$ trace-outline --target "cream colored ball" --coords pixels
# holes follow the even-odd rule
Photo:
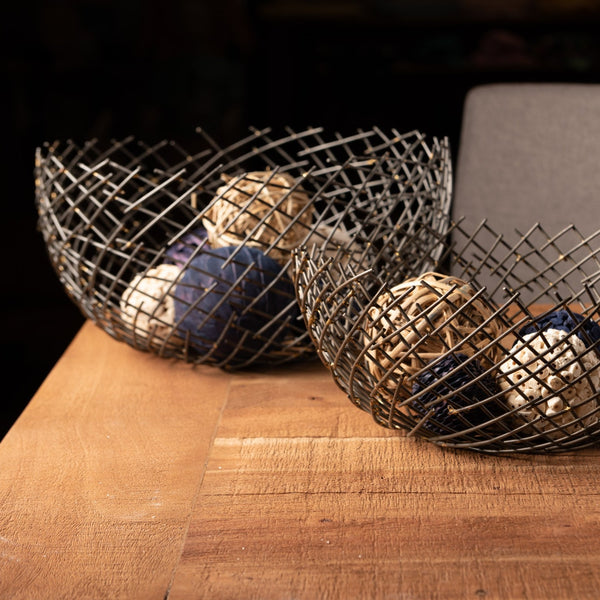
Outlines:
[[[122,320],[135,331],[136,335],[146,338],[150,336],[158,346],[171,333],[175,318],[175,309],[173,297],[175,285],[181,273],[180,268],[175,265],[163,264],[142,273],[137,274],[123,293],[120,300],[120,307]]]
[[[517,410],[516,414],[529,421],[538,420],[536,427],[543,432],[559,425],[565,426],[565,433],[573,433],[597,423],[599,419],[598,412],[594,413],[599,404],[597,399],[590,399],[600,386],[600,368],[598,356],[594,350],[587,349],[583,341],[575,335],[556,329],[548,329],[543,332],[535,332],[523,336],[523,341],[516,342],[510,352],[511,358],[501,364],[499,381],[509,407]],[[552,437],[562,437],[562,431],[555,431]]]
[[[316,227],[303,244],[310,251],[314,245],[322,250],[322,257],[326,260],[330,258],[342,264],[347,264],[350,259],[354,257],[358,261],[364,252],[363,246],[355,243],[352,235],[342,226],[333,227],[325,224],[321,224]]]

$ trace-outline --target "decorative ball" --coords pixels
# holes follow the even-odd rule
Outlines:
[[[224,174],[221,177],[227,184],[218,188],[216,201],[210,205],[204,214],[202,222],[207,231],[210,244],[214,247],[223,247],[243,244],[258,247],[274,259],[284,264],[289,260],[291,250],[300,245],[311,230],[313,211],[308,194],[298,185],[292,176],[286,173],[274,173],[270,171],[253,171],[233,178]]]
[[[333,227],[320,223],[303,243],[309,251],[313,245],[324,249],[322,255],[325,260],[331,258],[335,261],[339,261],[344,265],[354,255],[358,260],[364,251],[363,246],[355,243],[353,237],[343,226]]]
[[[501,322],[493,318],[492,309],[479,298],[472,300],[476,290],[462,279],[433,272],[406,280],[380,295],[369,310],[369,322],[365,330],[365,340],[369,370],[377,380],[393,378],[393,387],[402,386],[402,395],[408,398],[411,394],[410,389],[405,386],[405,379],[420,371],[426,364],[451,350],[470,356],[489,345],[480,358],[483,365],[488,367],[496,362],[496,354],[500,351],[493,342],[501,332]]]
[[[165,256],[165,262],[174,264],[182,268],[194,254],[199,252],[198,248],[202,248],[208,245],[208,235],[206,231],[203,227],[198,227],[187,233],[167,248]]]
[[[562,309],[548,314],[533,321],[522,328],[519,332],[521,336],[547,329],[555,329],[571,333],[579,323],[585,320],[585,316]],[[600,337],[600,326],[593,320],[587,319],[583,325],[576,333],[577,337],[582,340],[587,348],[595,343]]]
[[[212,248],[193,258],[185,270],[175,289],[175,322],[184,335],[189,334],[189,345],[202,354],[210,352],[212,356],[220,360],[230,357],[229,365],[234,366],[251,358],[269,342],[271,351],[279,344],[284,344],[289,331],[285,325],[286,320],[295,321],[299,316],[299,308],[295,298],[292,282],[278,263],[254,247],[248,246]]]
[[[139,273],[133,278],[128,287],[121,296],[120,303],[121,319],[135,331],[136,336],[150,337],[151,346],[161,346],[164,340],[172,332],[175,316],[175,308],[172,294],[181,271],[176,265],[162,264],[143,273]],[[172,335],[169,339],[174,344],[177,339]]]
[[[510,358],[500,365],[501,374],[499,380],[510,409],[518,409],[516,414],[529,421],[535,420],[537,429],[544,431],[563,425],[565,432],[555,431],[558,436],[578,431],[598,422],[598,413],[593,414],[599,406],[599,400],[592,397],[599,388],[600,380],[599,359],[594,351],[588,349],[579,337],[559,329],[548,329],[541,332],[528,333],[514,344],[510,352]]]
[[[501,392],[493,377],[486,373],[479,361],[473,359],[467,364],[463,364],[469,359],[465,354],[457,353],[448,355],[434,364],[432,363],[418,375],[412,387],[413,399],[409,405],[420,418],[429,415],[421,427],[425,430],[437,435],[462,431],[471,427],[484,424],[494,416],[500,414],[500,405],[496,400],[485,402],[489,398]],[[434,384],[430,390],[418,396],[425,389]],[[477,382],[473,381],[483,375]]]

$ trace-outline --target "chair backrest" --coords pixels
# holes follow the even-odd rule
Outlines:
[[[511,84],[483,85],[470,90],[465,100],[461,133],[456,166],[453,217],[463,216],[472,223],[486,217],[494,222],[495,228],[508,232],[541,221],[551,229],[571,222],[588,229],[600,228],[600,84]]]
[[[466,96],[456,165],[452,215],[454,220],[462,218],[465,229],[472,231],[485,217],[493,230],[511,240],[520,239],[515,229],[524,235],[538,221],[550,236],[573,223],[586,236],[600,229],[600,85],[563,83],[506,83],[483,85],[471,89]]]

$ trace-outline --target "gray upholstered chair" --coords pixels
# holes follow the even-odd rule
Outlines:
[[[452,214],[454,219],[464,218],[461,225],[470,232],[486,217],[493,230],[511,244],[538,222],[544,227],[540,233],[529,237],[524,251],[529,253],[531,266],[519,265],[501,280],[496,272],[491,276],[484,270],[476,275],[476,281],[495,294],[505,289],[514,290],[519,288],[517,277],[524,281],[533,276],[533,284],[520,289],[524,301],[538,298],[554,285],[558,270],[571,268],[578,259],[574,251],[566,261],[556,249],[557,268],[547,268],[543,260],[536,266],[533,248],[547,246],[547,240],[573,223],[585,237],[600,229],[600,85],[587,84],[509,83],[485,85],[473,88],[466,96],[456,164]],[[559,239],[570,248],[579,244],[582,237],[570,232]],[[570,276],[574,287],[562,286],[565,296],[581,286],[581,275],[577,272]],[[481,254],[495,243],[491,234],[483,244]],[[546,270],[540,277],[535,277],[536,269]],[[462,276],[456,264],[453,269],[454,274]],[[594,237],[592,244],[597,247],[600,239]]]
[[[494,227],[505,232],[513,231],[515,227],[524,228],[539,220],[552,229],[572,222],[588,231],[600,228],[600,85],[586,84],[514,84],[487,84],[473,88],[466,97],[456,165],[453,216],[464,216],[471,224],[487,217],[494,222]]]

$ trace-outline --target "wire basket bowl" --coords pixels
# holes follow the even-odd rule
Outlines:
[[[376,239],[414,230],[417,222],[440,234],[447,230],[452,178],[447,139],[427,139],[418,131],[401,134],[373,128],[344,137],[337,133],[328,136],[321,127],[298,131],[287,128],[282,136],[272,136],[269,129],[251,129],[247,137],[221,148],[205,131],[198,129],[200,147],[191,152],[169,139],[151,146],[132,137],[103,146],[96,140],[79,145],[71,141],[44,145],[36,150],[35,181],[38,222],[51,262],[66,291],[82,313],[110,335],[138,349],[189,362],[233,369],[258,364],[278,364],[316,356],[297,303],[293,283],[292,250],[300,246],[320,248],[324,255],[343,263],[349,259],[367,269],[383,258],[376,251]],[[365,168],[350,167],[360,159]]]
[[[401,258],[384,271],[349,262],[343,265],[328,260],[317,247],[295,249],[295,285],[304,318],[320,358],[349,399],[382,426],[407,432],[439,445],[489,453],[559,453],[594,445],[600,438],[600,303],[597,285],[600,278],[600,232],[584,236],[574,224],[551,234],[538,224],[512,238],[496,233],[486,221],[467,231],[459,221],[450,225],[441,255],[433,241],[438,234],[431,230],[427,236],[436,255],[427,265],[419,241],[406,238]],[[419,259],[411,263],[404,258],[412,254]]]

